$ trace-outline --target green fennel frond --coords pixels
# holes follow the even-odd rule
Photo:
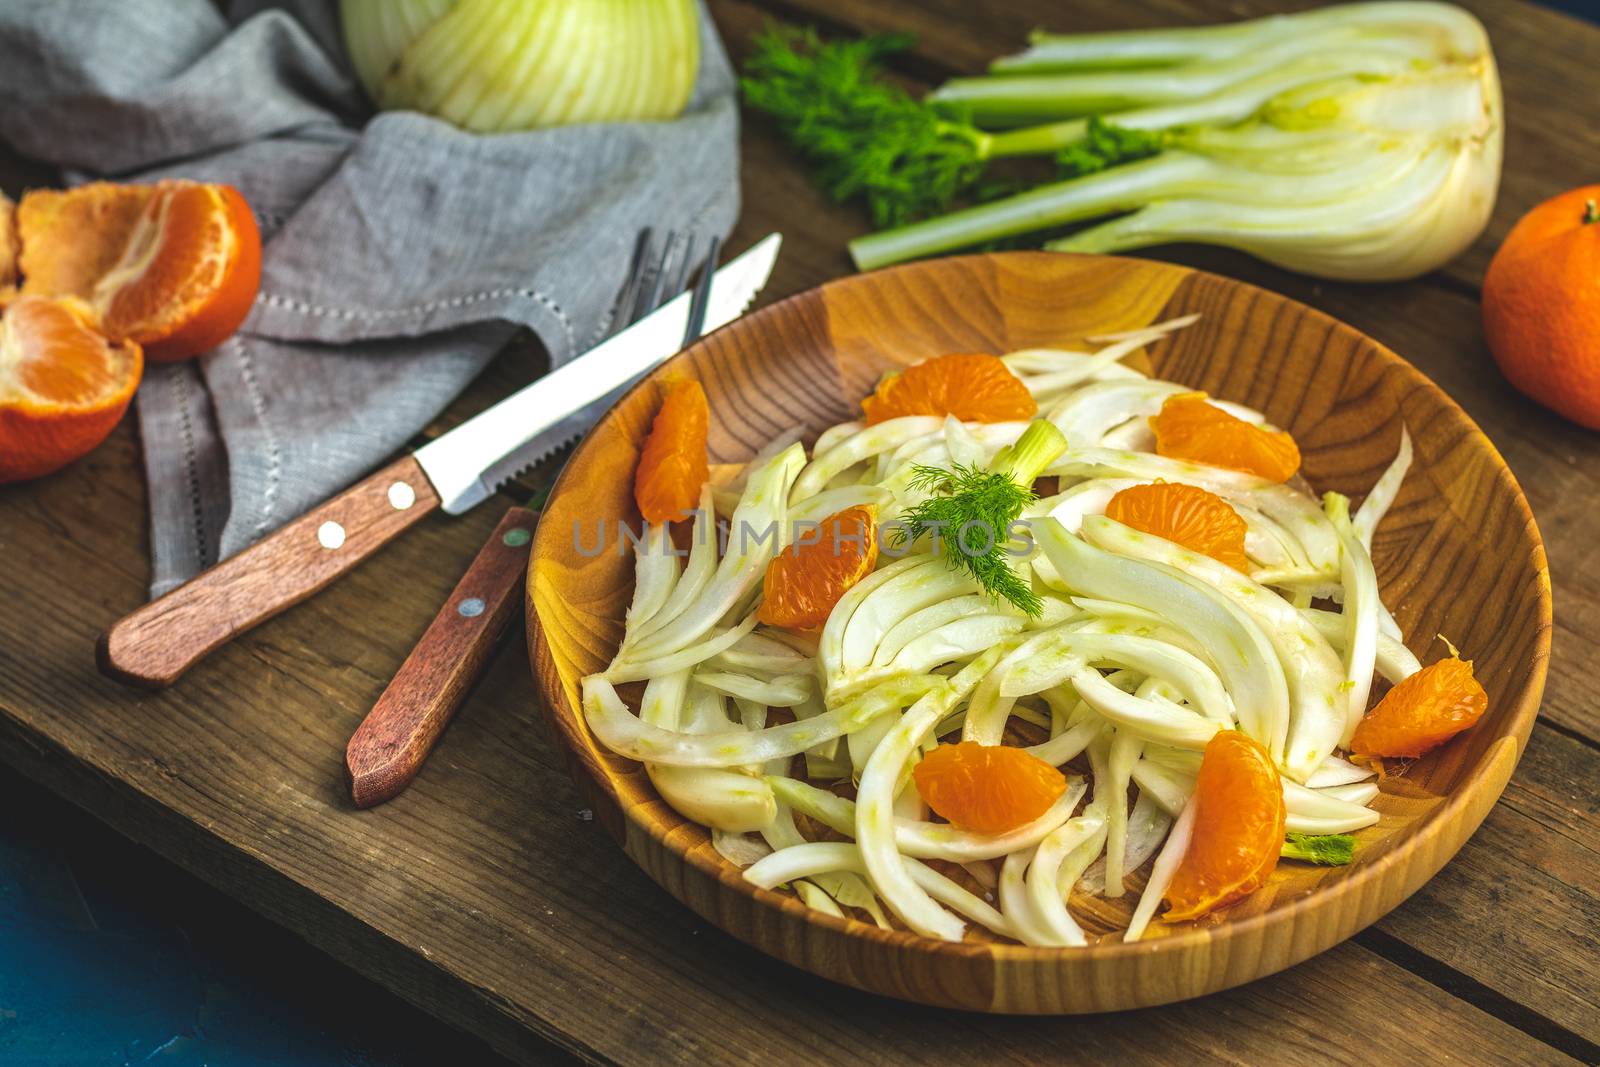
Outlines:
[[[1333,866],[1348,864],[1353,861],[1355,842],[1354,837],[1348,834],[1316,835],[1297,833],[1289,833],[1280,851],[1281,857],[1315,864]]]
[[[1098,115],[1089,117],[1085,139],[1062,150],[1055,157],[1062,178],[1076,177],[1099,172],[1120,164],[1146,158],[1163,151],[1171,137],[1164,131],[1151,131],[1132,129],[1109,122]]]
[[[876,227],[898,226],[945,211],[976,184],[986,168],[976,144],[984,135],[961,122],[949,120],[882,77],[881,58],[911,47],[915,39],[906,33],[824,42],[813,30],[771,25],[755,38],[740,81],[746,105],[770,117],[783,135],[812,165],[819,184],[837,202],[860,196],[866,200]]]

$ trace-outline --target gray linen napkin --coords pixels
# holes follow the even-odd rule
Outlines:
[[[240,549],[349,484],[403,445],[476,375],[519,323],[534,330],[556,365],[584,351],[603,334],[639,230],[647,225],[708,236],[730,230],[738,211],[737,121],[732,70],[702,9],[701,68],[691,107],[675,122],[595,125],[495,136],[474,135],[416,113],[371,114],[344,56],[334,3],[318,0],[234,3],[225,18],[209,0],[13,0],[0,6],[0,135],[21,153],[62,166],[70,181],[180,177],[233,183],[253,205],[265,240],[261,292],[241,333],[196,363],[150,367],[137,399],[150,495],[154,596]]]

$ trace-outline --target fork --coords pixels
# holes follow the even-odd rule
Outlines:
[[[354,805],[364,809],[391,799],[408,786],[478,677],[515,614],[538,514],[532,507],[510,507],[380,697],[348,742],[345,759]],[[652,231],[647,227],[639,235],[627,279],[614,305],[606,337],[639,320],[682,291],[694,262],[695,238],[667,231],[659,256],[654,254]],[[707,302],[721,242],[712,236],[692,301],[682,347],[686,347],[703,333]],[[586,431],[581,412],[560,425],[576,438]],[[628,382],[606,397],[612,404],[636,383]]]

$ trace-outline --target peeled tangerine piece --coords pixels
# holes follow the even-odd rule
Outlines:
[[[1190,805],[1195,806],[1193,837],[1165,893],[1168,909],[1164,917],[1168,921],[1192,919],[1239,900],[1261,886],[1276,866],[1285,836],[1287,813],[1280,776],[1265,748],[1242,732],[1221,730],[1206,746]]]
[[[985,833],[1002,833],[1027,824],[1044,814],[1067,789],[1066,777],[1057,768],[1019,748],[1001,745],[986,746],[972,740],[953,744],[941,744],[914,766],[913,777],[917,790],[932,810],[958,827]]]
[[[863,400],[862,406],[868,425],[907,415],[955,416],[965,422],[1004,422],[1031,418],[1038,411],[1036,402],[1026,386],[998,356],[983,354],[950,354],[929,359],[889,375],[880,381],[873,394]]]
[[[106,438],[125,412],[141,377],[143,365],[141,349],[135,342],[110,342],[95,329],[92,311],[79,300],[24,296],[14,299],[0,314],[0,483],[33,478],[53,472],[89,452]]]
[[[1288,432],[1263,430],[1209,403],[1205,393],[1195,392],[1170,397],[1163,403],[1160,413],[1151,419],[1158,454],[1164,457],[1183,459],[1251,473],[1274,482],[1285,482],[1299,470],[1301,458],[1296,442]]]
[[[1452,656],[1421,669],[1394,686],[1360,722],[1352,738],[1351,751],[1361,757],[1413,757],[1422,755],[1465,729],[1472,727],[1487,710],[1487,693],[1473,675],[1472,663]]]
[[[636,503],[646,522],[653,524],[682,520],[688,517],[697,504],[708,475],[707,441],[709,422],[708,402],[700,382],[690,379],[679,379],[667,386],[665,396],[642,448],[635,475],[634,492]]]
[[[1246,523],[1226,501],[1204,489],[1186,484],[1157,482],[1128,487],[1117,492],[1106,505],[1106,516],[1136,530],[1151,534],[1212,558],[1243,573],[1249,573],[1249,562],[1245,553]]]
[[[759,613],[760,620],[768,625],[807,630],[823,627],[840,598],[875,568],[878,553],[876,508],[871,504],[850,507],[823,519],[815,530],[797,531],[795,543],[772,559],[765,574],[763,598]]]
[[[241,325],[256,298],[260,278],[261,244],[251,208],[232,186],[168,179],[154,184],[93,183],[68,190],[33,190],[24,196],[15,216],[22,249],[19,262],[24,294],[78,297],[92,307],[102,330],[114,341],[136,341],[152,361],[175,361],[198,355],[219,345]]]

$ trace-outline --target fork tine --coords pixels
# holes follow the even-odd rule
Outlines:
[[[720,236],[713,235],[709,242],[701,275],[695,287],[688,314],[688,319],[682,347],[686,347],[699,338],[704,331],[710,293],[718,263],[721,246]]]
[[[641,300],[635,305],[635,318],[641,318],[657,308],[662,301],[664,286],[667,279],[667,269],[671,263],[674,252],[681,242],[681,235],[676,231],[668,231],[663,244],[661,255],[650,277],[648,285]]]
[[[671,275],[671,280],[664,288],[664,299],[671,299],[684,291],[689,274],[694,262],[696,243],[695,235],[691,231],[683,243],[682,252]]]
[[[634,288],[632,305],[627,309],[625,323],[630,324],[639,320],[651,310],[651,291],[659,277],[661,258],[653,243],[646,250],[639,268],[637,284]],[[663,247],[671,242],[670,230],[664,239]]]
[[[640,230],[630,263],[628,276],[613,306],[605,337],[609,338],[634,321],[633,309],[647,266],[651,261],[653,230],[648,226]]]

